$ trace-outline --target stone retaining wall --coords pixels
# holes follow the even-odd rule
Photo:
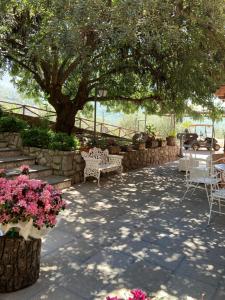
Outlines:
[[[127,171],[136,169],[144,167],[151,165],[158,165],[172,161],[176,160],[179,153],[179,147],[177,146],[167,146],[163,147],[160,147],[152,149],[150,148],[143,150],[134,150],[130,152],[123,153],[124,158],[123,159],[123,163],[124,171]]]
[[[15,147],[21,149],[22,147],[22,140],[20,134],[21,133],[2,132],[4,133],[0,133],[0,140],[3,140],[8,142],[8,146],[11,147]]]
[[[37,164],[49,167],[49,168],[53,169],[53,175],[62,175],[71,178],[73,183],[79,183],[83,181],[83,174],[85,163],[81,156],[79,151],[62,151],[43,149],[32,147],[23,147],[23,154],[30,156],[35,157]]]
[[[62,175],[71,178],[73,183],[79,183],[83,181],[83,173],[85,164],[83,160],[79,151],[61,151],[36,148],[37,147],[22,147],[22,143],[21,139],[20,134],[16,133],[0,133],[0,139],[8,141],[10,146],[16,147],[20,149],[24,155],[30,156],[35,158],[37,164],[41,165],[46,166],[52,169],[54,175]],[[160,147],[153,149],[137,150],[133,150],[129,152],[122,152],[119,154],[123,156],[123,167],[125,171],[133,170],[151,165],[159,165],[168,162],[176,160],[179,153],[179,146],[167,146],[165,147]]]
[[[64,151],[56,151],[52,150],[42,149],[31,147],[23,147],[23,153],[36,158],[36,162],[41,165],[47,166],[50,168],[52,168],[55,175],[61,175],[66,176],[72,178],[72,183],[79,183],[83,181],[83,172],[85,164],[79,152],[79,151],[72,152]],[[134,150],[130,152],[122,152],[119,154],[123,155],[123,163],[124,171],[132,170],[144,167],[151,165],[157,165],[176,160],[179,152],[179,147],[175,146],[168,146],[152,149],[138,150]]]

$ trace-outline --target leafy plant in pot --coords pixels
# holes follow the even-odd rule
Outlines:
[[[61,210],[65,209],[66,204],[62,197],[60,192],[41,180],[28,179],[28,176],[20,175],[18,178],[9,180],[5,178],[0,178],[0,250],[1,254],[0,267],[2,271],[0,274],[0,292],[2,293],[15,291],[36,283],[39,276],[40,264],[41,240],[42,236],[46,234],[52,226],[53,228],[57,221],[57,216]]]
[[[146,133],[142,132],[138,133],[136,133],[133,137],[132,139],[134,147],[136,148],[134,149],[140,150],[144,150],[145,148],[145,144],[147,140],[148,136]]]
[[[110,155],[111,154],[115,154],[113,155],[118,154],[119,154],[121,150],[120,146],[119,145],[116,141],[115,139],[110,139],[106,142],[108,142],[108,147]]]
[[[175,146],[176,144],[176,131],[174,130],[172,130],[169,134],[167,138],[166,137],[167,145],[170,146]]]
[[[158,140],[156,140],[156,128],[152,125],[150,124],[146,126],[146,132],[148,136],[146,142],[146,147],[149,148],[154,148],[158,147]]]
[[[167,145],[167,141],[161,138],[157,139],[158,141],[158,146],[161,147],[165,147]]]

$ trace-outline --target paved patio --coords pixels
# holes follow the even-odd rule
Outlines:
[[[221,217],[214,218],[211,225],[207,226],[208,205],[205,193],[198,190],[193,197],[180,202],[185,188],[183,174],[178,173],[176,163],[158,167],[147,168],[124,175],[122,180],[118,177],[103,179],[101,189],[91,182],[75,186],[67,191],[65,195],[69,203],[68,209],[61,218],[57,227],[50,232],[43,245],[42,259],[40,280],[32,287],[10,294],[0,294],[0,300],[34,300],[45,299],[64,300],[104,299],[107,294],[114,294],[125,295],[127,290],[138,287],[153,295],[158,295],[160,299],[170,300],[179,299],[201,299],[204,293],[204,300],[225,300],[225,218]]]

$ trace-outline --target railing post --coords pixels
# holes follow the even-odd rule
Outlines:
[[[22,105],[22,111],[23,115],[25,115],[25,111],[26,107],[25,105]]]
[[[79,118],[79,128],[81,128],[81,118]]]
[[[100,126],[100,131],[102,134],[103,124],[104,123],[101,123]]]

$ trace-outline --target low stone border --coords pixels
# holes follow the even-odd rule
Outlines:
[[[37,147],[22,147],[22,143],[20,135],[17,133],[0,133],[0,139],[3,139],[9,141],[9,145],[16,147],[20,149],[24,155],[30,156],[35,158],[37,164],[41,165],[46,166],[52,169],[54,175],[60,175],[72,178],[72,183],[79,183],[83,181],[83,173],[85,165],[84,161],[79,151],[61,151],[36,148]],[[152,165],[158,165],[172,161],[176,160],[179,153],[179,146],[166,146],[152,149],[150,148],[142,150],[133,150],[129,152],[122,152],[119,154],[123,156],[123,160],[122,162],[124,170],[125,171],[133,170]]]

